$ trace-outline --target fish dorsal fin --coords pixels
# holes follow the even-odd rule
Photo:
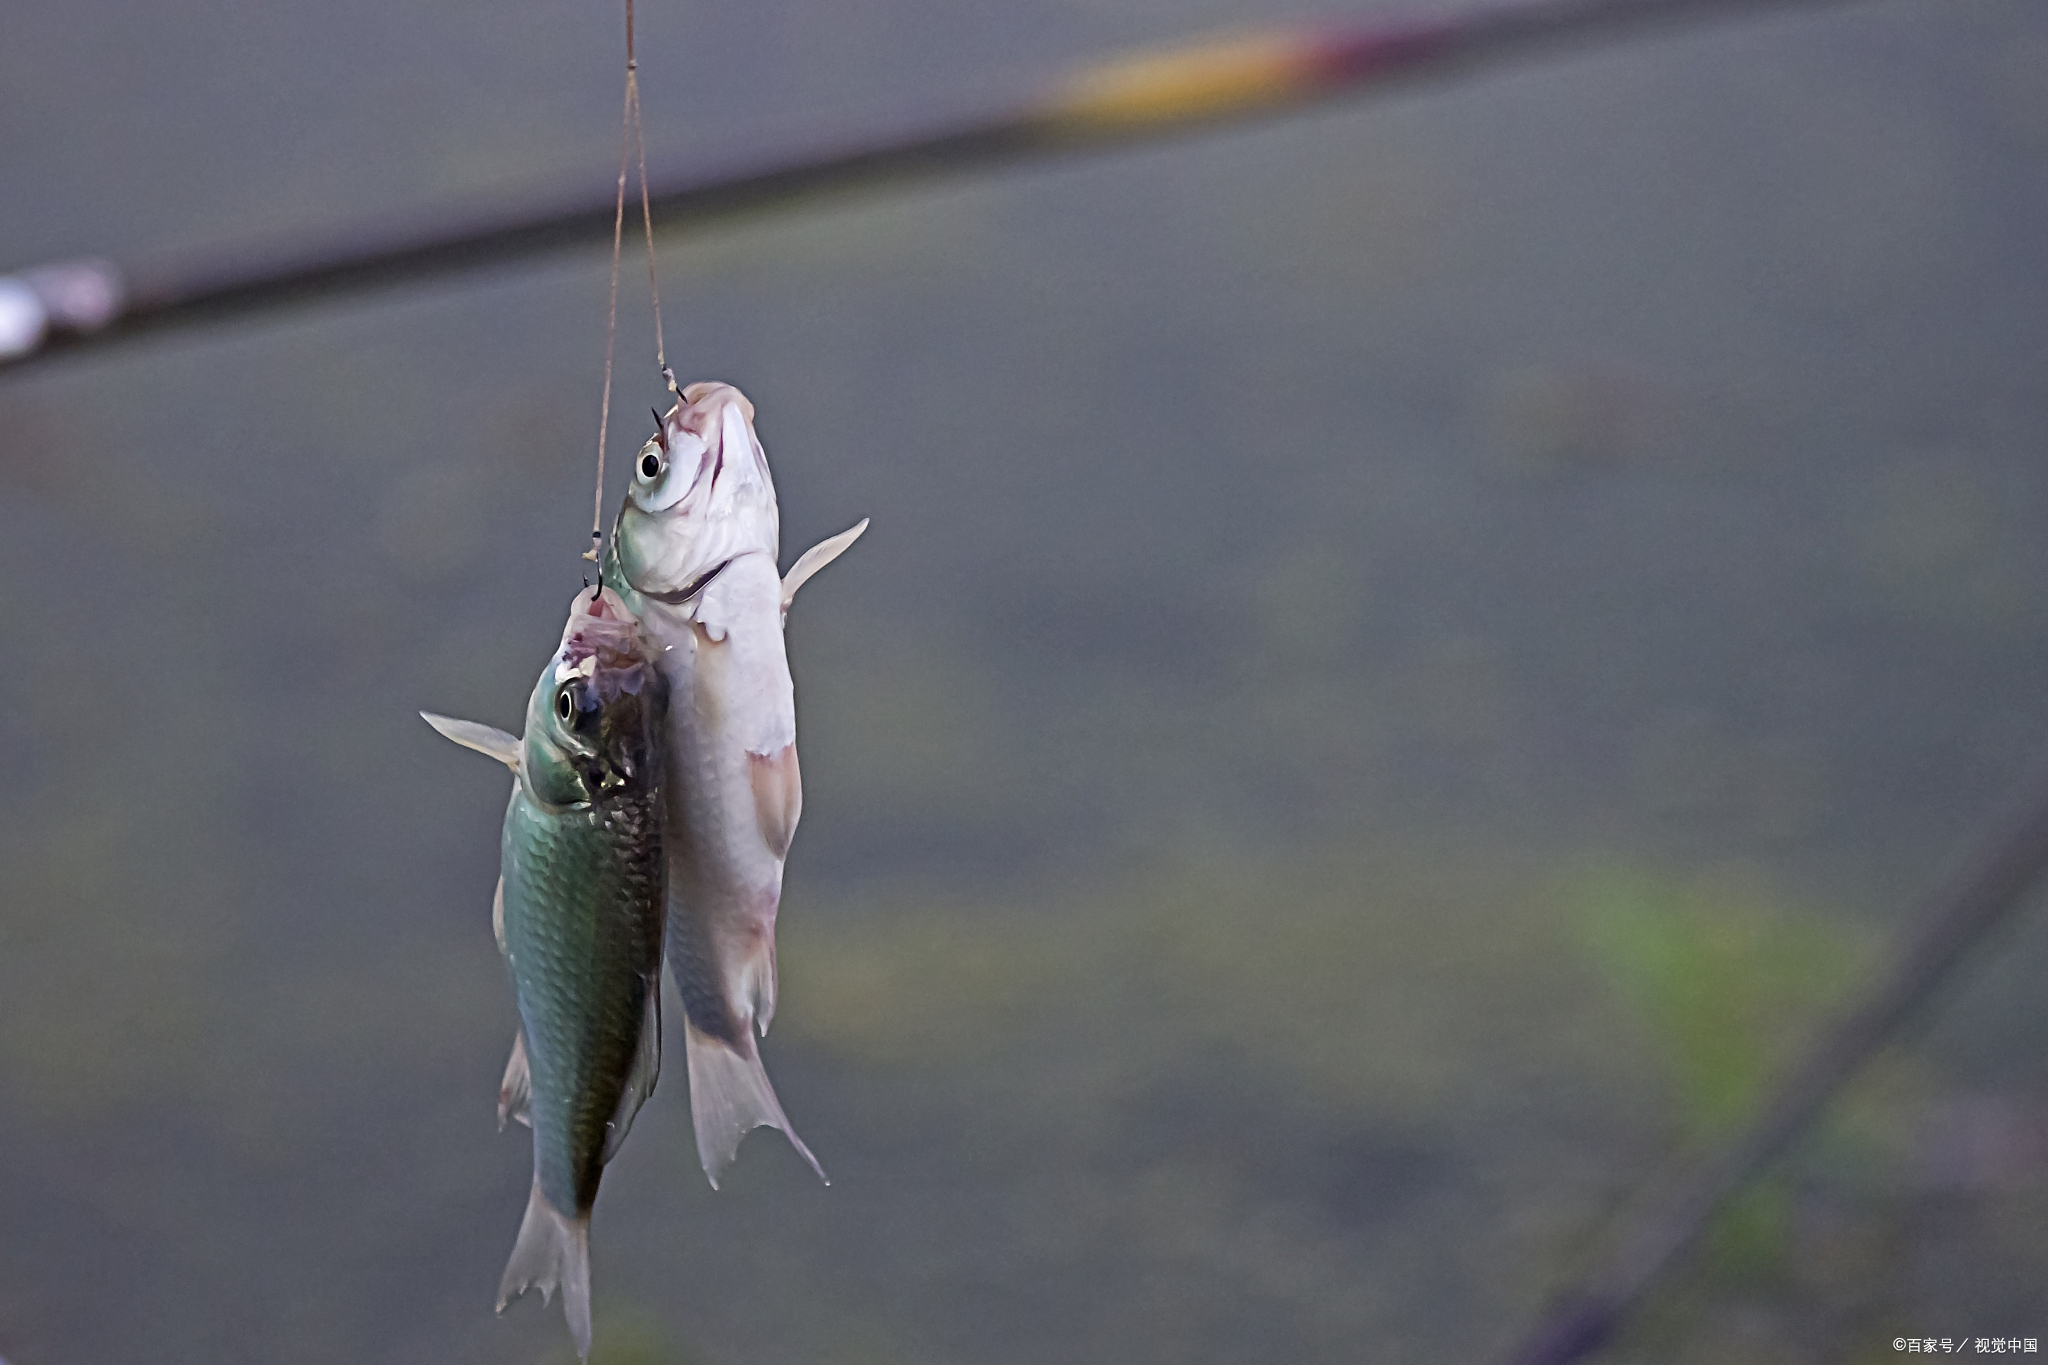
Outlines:
[[[519,763],[520,740],[499,729],[476,722],[457,719],[423,711],[419,714],[436,730],[451,741],[489,756],[516,770]]]
[[[864,518],[856,525],[813,546],[799,558],[782,581],[781,606],[786,613],[797,591],[808,579],[835,559],[854,543],[868,527],[869,520]]]

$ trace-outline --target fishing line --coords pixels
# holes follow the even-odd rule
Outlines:
[[[596,457],[597,469],[591,544],[582,557],[595,563],[602,540],[602,517],[604,494],[604,469],[613,374],[617,315],[617,296],[621,253],[625,190],[628,166],[630,115],[634,101],[632,19],[632,0],[627,0],[627,28],[628,72],[622,126],[620,165],[617,182],[613,248],[611,260],[605,366]]]
[[[658,369],[669,391],[680,399],[679,386],[667,363],[644,146],[644,128],[638,89],[635,41],[634,0],[626,0],[626,61],[620,159],[615,202],[613,246],[610,273],[605,367],[597,448],[596,477],[591,544],[582,557],[595,563],[602,541],[602,519],[604,496],[604,470],[614,363],[626,185],[630,163],[637,161],[651,299],[656,333]],[[663,419],[656,413],[657,431]]]
[[[658,369],[670,392],[680,398],[680,390],[666,360],[662,313],[656,267],[656,257],[644,144],[644,127],[637,83],[637,64],[632,55],[631,18],[632,0],[628,0],[628,57],[627,87],[633,138],[636,151],[652,308],[656,333]],[[657,431],[662,422],[657,414]]]

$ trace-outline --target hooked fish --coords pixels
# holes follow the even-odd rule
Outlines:
[[[498,1308],[529,1287],[562,1291],[564,1312],[580,1353],[587,1359],[591,1336],[588,1233],[601,1175],[655,1084],[660,1062],[660,991],[666,867],[663,845],[669,684],[639,623],[613,591],[587,588],[574,599],[559,649],[537,680],[519,739],[487,726],[422,713],[443,735],[508,763],[517,776],[504,823],[494,924],[516,991],[521,1026],[500,1096],[500,1121],[517,1116],[533,1128],[534,1172],[529,1202],[500,1287]]]
[[[785,577],[777,572],[780,512],[751,403],[730,384],[691,384],[635,459],[632,479],[605,553],[602,581],[619,592],[657,649],[672,701],[666,737],[671,780],[666,789],[667,961],[684,1006],[691,1105],[701,1164],[714,1187],[747,1131],[762,1125],[780,1129],[823,1180],[823,1169],[795,1133],[775,1095],[758,1052],[776,1005],[775,929],[784,865],[802,806],[793,689],[782,634],[788,609],[800,584],[851,545],[867,527],[866,520],[806,552]]]

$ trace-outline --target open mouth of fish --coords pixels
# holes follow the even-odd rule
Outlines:
[[[581,675],[597,701],[604,702],[621,693],[638,694],[649,662],[641,640],[639,623],[608,589],[600,589],[572,621],[561,646],[561,675]]]

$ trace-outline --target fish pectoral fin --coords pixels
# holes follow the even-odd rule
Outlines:
[[[520,742],[518,738],[492,726],[421,711],[420,715],[436,730],[451,741],[489,756],[516,770],[519,762]]]
[[[502,874],[497,883],[493,901],[492,922],[495,941],[502,955],[508,954],[504,926],[504,884]]]
[[[608,1131],[602,1161],[609,1163],[627,1136],[637,1112],[654,1090],[660,1069],[661,1047],[661,1010],[660,977],[658,971],[646,984],[646,997],[638,1049]]]
[[[587,1360],[591,1343],[591,1324],[588,1241],[589,1217],[567,1217],[548,1204],[536,1173],[525,1214],[498,1292],[497,1310],[502,1313],[509,1301],[529,1288],[539,1288],[546,1300],[558,1286],[562,1292],[564,1313],[581,1357]]]
[[[748,752],[751,781],[759,830],[769,849],[779,861],[786,858],[801,813],[802,801],[801,775],[795,746],[792,741],[770,756]]]
[[[782,581],[781,602],[782,610],[786,613],[797,591],[808,579],[835,559],[853,544],[867,529],[870,520],[864,518],[857,525],[819,543],[802,554]]]
[[[751,1038],[742,1032],[748,1055],[685,1022],[691,1106],[701,1163],[714,1190],[720,1173],[734,1159],[743,1136],[758,1126],[779,1128],[825,1184],[830,1183],[818,1162],[792,1128],[775,1095]]]
[[[530,1070],[522,1028],[515,1033],[515,1041],[502,1079],[498,1103],[498,1126],[502,1132],[509,1118],[531,1128],[530,1106],[531,1084]]]

